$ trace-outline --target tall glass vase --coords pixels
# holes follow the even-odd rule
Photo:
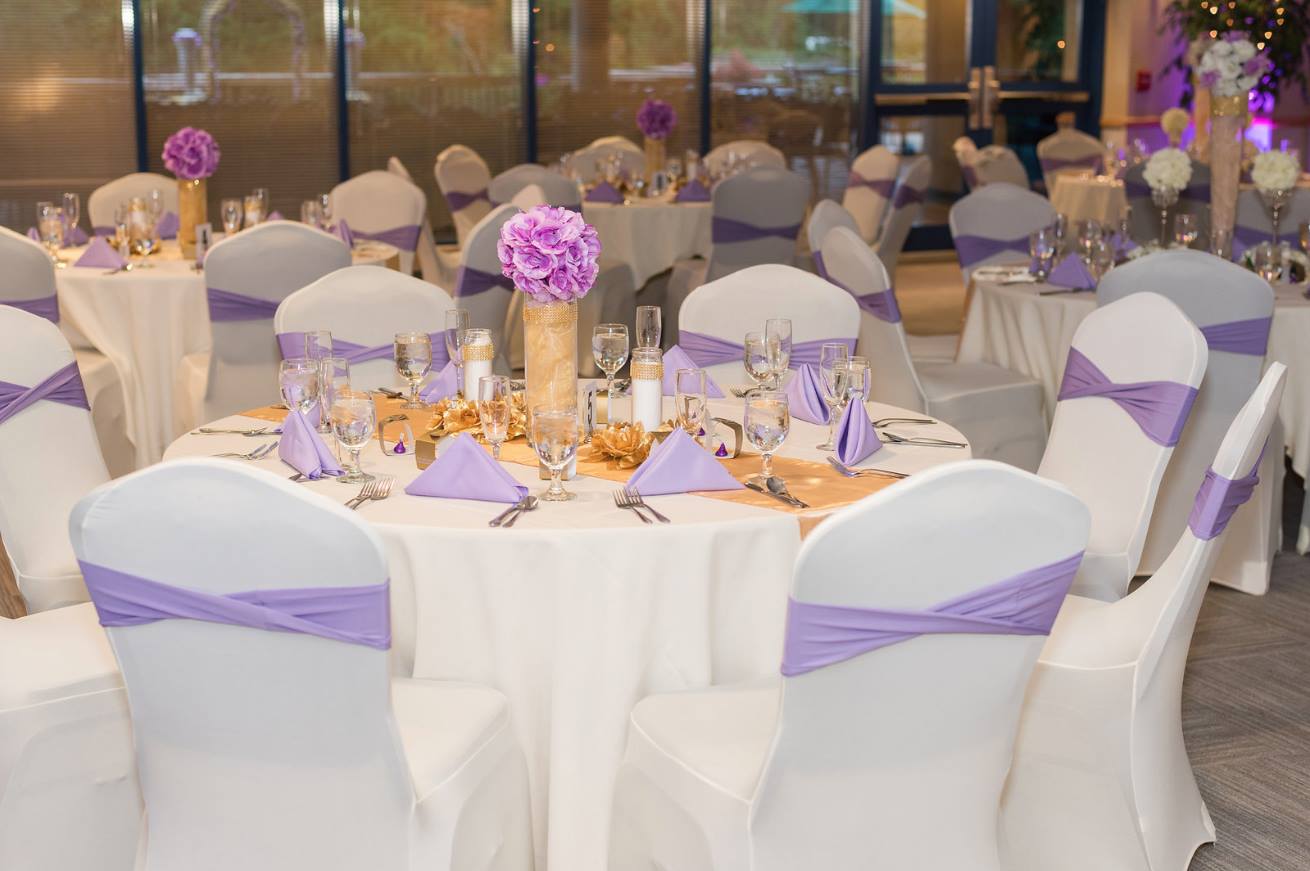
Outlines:
[[[655,173],[664,169],[665,163],[665,140],[646,137],[644,141],[645,163],[645,175],[647,183],[652,182]]]
[[[206,179],[185,180],[178,179],[178,202],[179,214],[178,239],[184,258],[194,260],[196,245],[196,226],[207,222],[207,200]]]
[[[1210,164],[1211,174],[1211,232],[1220,231],[1233,232],[1239,187],[1242,156],[1242,132],[1245,124],[1247,105],[1247,94],[1232,96],[1211,96]]]
[[[545,406],[557,409],[576,408],[578,387],[577,336],[578,302],[537,302],[525,294],[523,304],[525,391],[525,405],[530,419],[535,408]]]

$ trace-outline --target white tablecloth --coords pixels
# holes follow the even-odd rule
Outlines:
[[[711,249],[711,207],[709,203],[674,203],[670,195],[660,199],[637,199],[627,205],[583,203],[584,218],[596,228],[602,247],[602,257],[609,261],[623,261],[632,268],[635,288],[639,289],[654,276],[672,267],[677,261],[697,256],[708,257]]]
[[[1057,176],[1054,185],[1054,190],[1050,192],[1050,200],[1056,212],[1065,215],[1072,220],[1094,219],[1106,223],[1117,223],[1123,215],[1127,205],[1123,181],[1108,177],[1065,173]]]
[[[171,440],[200,423],[212,342],[203,274],[182,258],[178,243],[169,241],[149,259],[153,267],[109,274],[106,269],[70,267],[56,271],[57,291],[63,325],[73,343],[98,349],[112,362],[123,384],[129,438],[134,442],[138,469],[158,461]],[[355,264],[384,264],[398,253],[393,246],[370,241],[355,251]],[[72,263],[85,249],[76,247],[63,254]]]
[[[373,442],[364,454],[366,471],[396,475],[395,496],[363,506],[360,515],[374,524],[388,549],[392,583],[393,665],[397,672],[424,678],[470,681],[496,687],[509,697],[514,725],[528,761],[539,871],[605,871],[613,784],[624,751],[630,708],[646,694],[775,675],[780,662],[786,599],[801,537],[799,519],[792,514],[691,495],[657,497],[649,500],[674,523],[648,526],[613,505],[614,482],[580,477],[565,485],[579,497],[568,503],[543,503],[509,530],[490,529],[486,522],[505,507],[498,504],[408,496],[400,491],[418,473],[412,456],[384,456]],[[970,456],[968,450],[886,446],[865,463],[910,473]],[[165,459],[253,448],[265,439],[193,435],[175,441]],[[782,454],[820,461],[821,427],[794,420]],[[329,480],[303,485],[340,503],[357,490]],[[506,463],[511,475],[537,492],[544,488],[534,468]],[[902,431],[963,441],[957,430],[939,424]],[[740,401],[712,402],[714,415],[741,420]],[[870,402],[870,417],[907,416],[905,411]],[[285,476],[290,469],[273,458],[258,465]],[[219,426],[262,423],[234,416]]]

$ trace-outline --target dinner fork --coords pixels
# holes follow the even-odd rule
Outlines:
[[[897,479],[909,478],[908,474],[873,468],[853,468],[845,465],[830,455],[827,460],[837,472],[848,478],[865,477],[887,477]]]
[[[910,425],[927,425],[936,423],[936,421],[931,419],[889,417],[873,421],[873,426],[878,427],[882,427],[894,423],[898,423]]]
[[[223,452],[212,456],[219,458],[229,458],[245,460],[257,460],[262,458],[270,453],[277,448],[277,443],[268,443],[257,448],[249,453],[231,452]]]
[[[926,437],[917,437],[909,438],[884,430],[878,433],[878,437],[894,444],[916,446],[929,446],[961,449],[968,446],[964,443]]]
[[[347,507],[356,510],[366,501],[375,500],[382,500],[389,497],[394,483],[394,476],[380,476],[365,484],[358,495],[346,503]]]
[[[246,436],[256,436],[270,434],[271,427],[266,426],[262,427],[249,429],[221,429],[206,427],[199,428],[196,432],[199,434],[230,434]]]
[[[653,522],[643,514],[632,500],[631,494],[624,490],[616,490],[614,493],[614,501],[617,508],[632,510],[640,519],[643,523],[648,525]]]
[[[669,519],[647,503],[639,492],[625,488],[623,492],[631,503],[638,508],[646,509],[659,521],[663,523],[671,523]]]

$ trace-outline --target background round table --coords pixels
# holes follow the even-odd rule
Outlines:
[[[647,199],[638,198],[625,205],[583,203],[583,217],[596,228],[606,261],[626,262],[632,270],[635,288],[639,289],[653,277],[673,267],[676,262],[698,256],[708,258],[711,248],[711,203],[675,203],[671,193],[663,197]]]
[[[568,503],[543,503],[508,529],[489,529],[487,522],[506,507],[499,503],[407,496],[402,490],[418,473],[413,454],[382,453],[375,438],[364,452],[364,469],[397,477],[392,497],[360,508],[387,547],[392,587],[393,671],[401,675],[490,685],[505,693],[529,770],[537,867],[543,871],[605,871],[613,783],[625,749],[630,709],[646,694],[777,676],[781,656],[784,618],[793,565],[804,532],[817,518],[690,494],[647,498],[673,523],[648,526],[612,503],[617,482],[581,476],[565,484],[578,498]],[[909,473],[969,457],[969,450],[886,445],[864,464]],[[257,447],[266,438],[191,434],[176,440],[165,460]],[[780,455],[818,461],[827,455],[815,449],[827,429],[796,420]],[[358,490],[330,479],[302,485],[340,504]],[[534,467],[504,463],[510,474],[536,494],[545,488]],[[951,426],[935,424],[896,431],[965,441]],[[711,401],[714,416],[740,421],[740,400]],[[870,418],[920,415],[869,402]],[[238,415],[215,423],[224,429],[268,423]],[[285,477],[292,471],[273,456],[255,464]]]
[[[1057,176],[1049,199],[1056,212],[1074,220],[1094,219],[1105,224],[1116,224],[1123,216],[1127,207],[1127,201],[1123,181],[1112,177],[1087,174],[1064,173]]]

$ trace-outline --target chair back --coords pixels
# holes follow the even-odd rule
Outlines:
[[[834,228],[824,239],[822,247],[823,259],[829,270],[829,279],[848,291],[860,306],[860,324],[856,353],[869,359],[871,380],[869,394],[871,399],[899,407],[919,411],[925,409],[926,399],[913,364],[891,281],[884,266],[858,235],[846,228]],[[878,294],[886,294],[889,298],[878,300]]]
[[[604,163],[616,154],[620,159],[621,172],[629,178],[639,178],[645,173],[645,154],[644,149],[623,136],[608,136],[599,138],[568,156],[566,163],[567,168],[582,184],[591,184],[604,177]]]
[[[55,268],[45,248],[24,235],[0,226],[0,305],[16,308],[56,323],[60,320],[56,291]]]
[[[1207,367],[1208,353],[1204,337],[1177,305],[1156,293],[1146,292],[1126,296],[1091,313],[1079,326],[1073,337],[1074,372],[1065,374],[1065,397],[1056,404],[1053,424],[1037,474],[1065,486],[1091,508],[1092,523],[1088,549],[1089,556],[1123,557],[1122,583],[1109,590],[1089,573],[1075,581],[1074,593],[1106,600],[1121,598],[1141,555],[1162,477],[1175,449],[1170,442],[1180,430],[1192,406],[1172,404],[1199,389]],[[1179,387],[1144,389],[1135,396],[1121,395],[1127,405],[1106,396],[1081,395],[1083,359],[1116,385],[1168,382]],[[1151,414],[1145,426],[1128,411],[1133,408]]]
[[[376,239],[396,246],[400,250],[399,269],[406,275],[411,275],[423,227],[427,225],[426,194],[411,181],[386,171],[372,170],[340,183],[330,193],[334,220],[346,220],[356,239]]]
[[[1239,258],[1248,249],[1273,239],[1274,229],[1271,212],[1265,205],[1259,191],[1254,189],[1246,189],[1239,192],[1233,241],[1234,259]],[[1280,215],[1279,240],[1289,242],[1294,248],[1299,243],[1298,230],[1300,224],[1310,221],[1310,188],[1293,188],[1291,200]]]
[[[853,347],[859,330],[859,308],[848,292],[810,273],[787,265],[766,264],[745,269],[698,287],[685,300],[679,312],[680,346],[689,341],[687,334],[692,333],[735,346],[735,357],[703,366],[720,387],[750,383],[742,359],[741,346],[747,332],[764,330],[766,319],[787,317],[792,321],[793,369],[806,357],[817,363],[818,347],[823,342],[842,341]]]
[[[757,167],[725,179],[714,186],[712,194],[712,249],[706,273],[707,279],[712,281],[745,267],[768,263],[789,264],[794,262],[797,241],[809,199],[810,186],[804,177],[784,169]]]
[[[1266,282],[1244,268],[1199,251],[1175,250],[1147,255],[1109,272],[1097,289],[1098,303],[1103,306],[1129,295],[1149,291],[1164,296],[1176,304],[1201,331],[1209,343],[1208,365],[1197,400],[1163,479],[1138,571],[1145,573],[1155,571],[1174,546],[1187,521],[1197,486],[1231,423],[1259,382],[1264,366],[1265,348],[1274,305],[1274,294]],[[1246,324],[1247,339],[1234,341],[1231,329],[1215,329],[1217,324]]]
[[[859,154],[852,163],[850,177],[842,198],[842,204],[855,219],[861,236],[866,243],[874,243],[878,238],[894,192],[900,162],[898,157],[883,145],[877,145]]]
[[[498,207],[489,213],[472,229],[462,250],[460,274],[452,294],[454,301],[451,306],[468,309],[471,326],[490,329],[496,353],[497,371],[508,371],[508,341],[513,332],[508,321],[515,292],[512,281],[504,276],[497,251],[501,227],[520,210],[515,205],[507,204]]]
[[[471,148],[463,145],[451,145],[438,155],[434,168],[434,175],[445,200],[455,228],[458,245],[462,248],[470,229],[492,209],[488,191],[491,177],[486,161]]]
[[[509,204],[523,188],[531,184],[536,184],[543,190],[549,205],[580,210],[582,201],[581,192],[577,183],[553,170],[536,164],[521,164],[505,171],[493,178],[489,186],[490,200],[493,205]]]
[[[337,237],[296,222],[272,220],[217,242],[206,255],[204,276],[210,295],[213,343],[204,419],[212,420],[275,401],[279,394],[277,376],[280,357],[271,320],[278,304],[287,296],[326,274],[350,265],[351,252]],[[257,307],[238,319],[215,317],[215,290],[264,302],[262,313]]]
[[[1153,203],[1149,186],[1144,180],[1145,162],[1127,168],[1124,175],[1125,195],[1130,211],[1129,225],[1132,238],[1140,244],[1159,239],[1161,230],[1160,209]],[[1169,232],[1172,236],[1173,218],[1180,213],[1187,213],[1197,217],[1199,230],[1197,246],[1208,246],[1210,235],[1210,170],[1208,165],[1192,160],[1192,176],[1188,185],[1180,194],[1177,203],[1169,208]]]
[[[927,155],[913,159],[902,175],[893,198],[891,209],[875,248],[889,275],[894,277],[899,258],[913,226],[920,220],[932,174],[932,161]]]
[[[806,226],[806,238],[814,263],[816,275],[827,278],[822,259],[821,247],[824,239],[830,230],[838,226],[846,227],[859,234],[859,227],[853,216],[842,205],[831,199],[823,199],[818,202],[811,211]]]
[[[976,144],[971,137],[961,136],[956,139],[952,146],[954,154],[960,169],[967,191],[979,186],[973,164],[977,157],[979,152]]]
[[[388,269],[361,265],[347,267],[328,274],[286,297],[278,307],[274,320],[274,331],[279,335],[317,330],[330,330],[338,356],[346,343],[367,348],[392,345],[397,332],[423,332],[439,334],[433,346],[433,371],[440,371],[448,358],[444,343],[445,312],[456,306],[450,296],[443,290],[423,280]],[[372,389],[378,385],[407,390],[407,382],[396,373],[393,353],[385,356],[351,363],[351,381],[361,389]],[[284,356],[303,355],[303,337],[293,353]]]
[[[782,151],[767,142],[758,140],[735,140],[715,147],[704,156],[704,164],[707,172],[713,177],[718,177],[729,168],[730,164],[743,165],[749,168],[758,167],[771,167],[784,170],[787,166],[786,159]]]
[[[999,800],[1010,762],[1025,689],[1046,637],[1041,627],[1030,634],[976,634],[964,628],[957,634],[922,634],[784,679],[778,728],[752,806],[751,839],[757,868],[763,871],[802,868],[996,868]],[[1024,621],[1040,627],[1052,619],[1088,537],[1088,509],[1063,488],[1003,463],[969,460],[929,470],[834,514],[804,540],[794,570],[792,602],[846,608],[924,612],[1030,573],[1037,574],[1021,595],[1007,595],[1016,619],[1033,598],[1048,607]],[[784,668],[798,639],[792,604]],[[942,529],[950,529],[951,546],[942,547]]]
[[[1029,258],[1028,238],[1031,233],[1052,223],[1056,214],[1049,201],[1038,193],[1006,183],[989,183],[960,199],[951,207],[948,220],[955,248],[967,283],[974,268],[995,263],[1027,262]]]
[[[1030,187],[1027,171],[1013,149],[998,145],[990,145],[976,151],[971,161],[975,182],[972,186],[976,188],[995,183],[1005,183],[1026,189]]]
[[[66,532],[70,509],[88,492],[109,479],[89,410],[67,402],[42,399],[10,412],[14,389],[36,387],[58,372],[76,364],[74,354],[58,327],[44,318],[0,304],[0,381],[0,475],[0,538],[29,611],[34,612],[86,600],[86,594]]]
[[[1075,128],[1065,127],[1037,142],[1036,150],[1048,194],[1054,191],[1055,179],[1061,174],[1078,174],[1088,171],[1099,172],[1103,167],[1106,148],[1099,139]]]
[[[152,190],[159,189],[163,196],[165,211],[177,214],[179,210],[176,179],[157,173],[128,173],[93,190],[86,200],[86,213],[94,232],[101,235],[113,235],[115,209],[133,197],[147,197]]]
[[[417,247],[415,254],[419,264],[420,274],[429,282],[436,283],[441,271],[437,255],[435,242],[430,223],[425,219],[422,224]],[[413,184],[413,178],[401,160],[395,156],[391,156],[388,161],[388,171]]]
[[[312,623],[312,603],[344,587],[369,605],[389,578],[385,553],[377,533],[349,511],[267,472],[211,458],[159,464],[100,488],[77,504],[70,525],[72,542],[107,630],[127,688],[148,825],[144,871],[185,867],[199,871],[233,868],[407,869],[414,788],[391,708],[387,649],[332,638],[253,626],[263,614],[281,615],[278,604],[306,597],[303,623]],[[137,611],[113,600],[120,583],[111,572],[155,583],[137,596],[166,613],[206,614],[117,624],[107,614]],[[253,618],[210,623],[216,610],[187,594],[247,603]]]
[[[540,205],[548,205],[545,192],[540,185],[534,183],[526,186],[519,190],[512,199],[510,204],[521,211],[528,211]]]

